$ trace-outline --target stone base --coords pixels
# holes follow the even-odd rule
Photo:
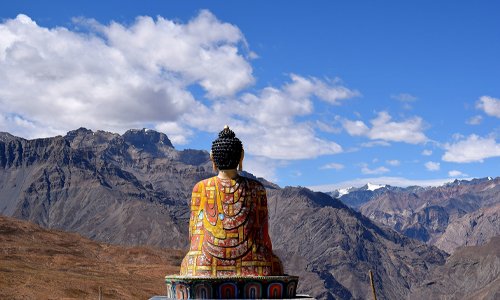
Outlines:
[[[167,299],[292,299],[296,298],[296,289],[298,282],[298,277],[285,275],[281,276],[246,276],[224,277],[192,277],[173,275],[164,277],[167,287]]]
[[[289,298],[289,300],[297,299],[300,300],[314,300],[316,299],[308,295],[297,294],[295,298]],[[150,300],[177,300],[174,298],[169,298],[165,296],[154,296],[149,299]],[[259,299],[262,300],[269,300],[267,299]]]
[[[297,294],[295,298],[289,298],[289,300],[295,300],[293,299],[300,300],[314,300],[316,299],[308,295],[302,294]],[[154,296],[149,299],[150,300],[177,300],[174,298],[169,298],[165,296]],[[269,300],[267,299],[259,299],[262,300]]]

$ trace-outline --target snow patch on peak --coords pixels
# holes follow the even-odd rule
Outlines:
[[[386,187],[386,185],[382,185],[367,183],[366,187],[368,187],[365,189],[372,191],[374,191],[378,189]]]
[[[490,181],[494,179],[493,178],[489,176],[486,178]]]
[[[354,187],[350,187],[348,188],[340,189],[336,190],[338,191],[338,196],[339,198],[350,193],[353,188]]]

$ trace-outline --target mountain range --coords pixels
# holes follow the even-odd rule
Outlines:
[[[426,187],[412,186],[406,188],[387,186],[366,185],[362,187],[333,191],[329,193],[376,222],[388,226],[409,237],[417,239],[431,245],[435,245],[449,253],[461,246],[483,245],[492,237],[500,235],[500,177],[494,178],[488,177],[471,180],[458,180],[436,187]]]
[[[46,228],[74,232],[96,241],[119,245],[144,245],[185,250],[187,246],[190,191],[197,181],[214,175],[207,151],[187,149],[179,151],[174,148],[166,135],[152,130],[129,130],[124,135],[81,128],[53,138],[28,140],[0,132],[0,214],[26,220]],[[301,276],[299,290],[320,299],[363,299],[371,296],[368,271],[373,270],[378,299],[400,299],[409,297],[430,271],[445,266],[448,254],[433,246],[407,236],[379,223],[364,207],[376,198],[371,199],[360,206],[360,212],[343,203],[343,195],[339,200],[325,194],[298,187],[282,188],[259,177],[267,189],[270,220],[270,231],[274,249],[283,260],[287,273]],[[470,212],[479,212],[485,205],[457,214],[456,220]],[[476,192],[486,194],[496,190],[492,189]],[[377,194],[381,188],[373,189]],[[482,216],[491,212],[485,210]],[[483,218],[478,214],[475,220]]]

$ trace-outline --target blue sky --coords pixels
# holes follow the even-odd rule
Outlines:
[[[243,141],[246,153],[245,169],[283,185],[320,186],[316,189],[325,190],[368,182],[394,185],[437,184],[459,178],[498,176],[500,161],[500,6],[497,1],[335,1],[143,1],[139,2],[109,1],[103,2],[83,1],[14,1],[0,4],[0,130],[28,138],[54,136],[82,126],[121,133],[130,128],[152,128],[166,133],[178,148],[208,149],[217,132],[227,123]]]

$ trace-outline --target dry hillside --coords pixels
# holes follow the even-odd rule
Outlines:
[[[117,246],[94,242],[76,234],[44,229],[28,222],[6,217],[0,215],[0,299],[97,299],[99,287],[101,287],[103,299],[146,299],[150,296],[164,294],[164,288],[163,279],[164,275],[178,272],[183,253],[178,250],[172,250],[149,247],[129,247]]]

